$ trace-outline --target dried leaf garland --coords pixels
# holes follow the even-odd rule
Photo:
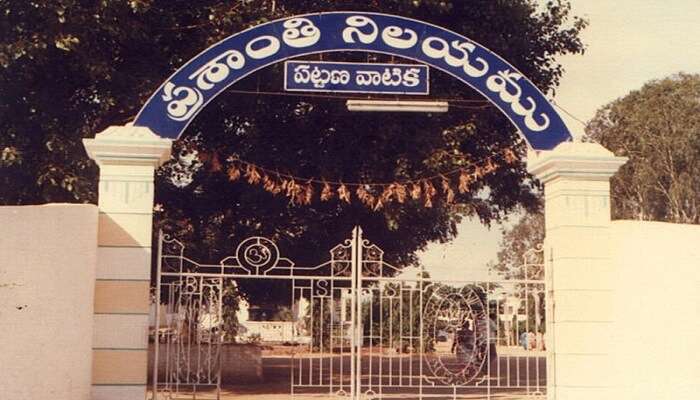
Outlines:
[[[313,186],[310,179],[306,184],[303,190],[303,204],[308,205],[312,203],[314,192]]]
[[[475,166],[474,168],[474,172],[472,173],[472,177],[473,175],[475,181],[483,177],[484,173],[483,174],[483,169],[479,166]]]
[[[504,152],[504,156],[506,163],[510,164],[514,163],[517,159],[517,157],[513,151],[512,149],[505,149]]]
[[[432,201],[433,197],[435,196],[437,192],[435,188],[432,183],[428,180],[424,180],[423,182],[424,202],[424,206],[427,208],[431,208],[433,204]]]
[[[420,183],[413,183],[412,186],[410,193],[412,199],[416,200],[420,199],[422,191],[421,188]]]
[[[295,182],[294,179],[289,179],[291,180],[286,181],[286,195],[292,199],[294,201],[299,192],[301,192],[301,188],[300,185]]]
[[[218,153],[214,152],[212,155],[210,162],[210,171],[213,172],[219,172],[223,169],[221,163],[219,159]]]
[[[458,189],[461,194],[467,193],[469,191],[469,187],[472,180],[472,178],[468,173],[466,170],[461,170],[460,174],[459,179]]]
[[[321,201],[327,201],[333,198],[334,194],[334,192],[331,187],[327,182],[324,182],[323,188],[320,197]]]
[[[483,173],[485,174],[489,174],[497,169],[496,165],[493,162],[489,157],[485,167],[483,169]]]
[[[227,173],[229,181],[233,182],[237,180],[241,177],[241,172],[237,165],[233,164],[228,168]]]
[[[260,182],[261,180],[261,176],[256,167],[250,164],[246,167],[245,175],[244,176],[246,177],[249,184],[256,184]]]
[[[384,205],[381,198],[378,198],[376,202],[373,208],[372,208],[375,212],[380,210]]]
[[[446,197],[446,201],[449,205],[450,204],[454,202],[455,194],[454,190],[451,187],[450,182],[448,178],[442,175],[441,179],[441,183],[442,189]]]
[[[380,196],[380,200],[384,203],[386,203],[390,202],[393,196],[394,190],[394,184],[393,183],[389,185],[385,187],[385,188]]]
[[[394,194],[396,198],[399,203],[403,204],[407,196],[407,191],[406,186],[398,183],[396,183],[394,187]]]
[[[469,192],[471,185],[501,167],[492,157],[500,156],[505,165],[518,161],[517,154],[508,147],[499,154],[486,158],[481,165],[473,164],[446,175],[441,174],[436,177],[420,179],[406,183],[395,182],[383,185],[375,185],[377,189],[368,184],[357,185],[355,194],[360,202],[374,211],[380,210],[394,201],[403,204],[409,198],[423,201],[425,207],[432,208],[436,196],[443,195],[446,203],[454,203],[457,191],[462,194]],[[337,196],[340,201],[351,203],[352,192],[345,183],[329,183],[324,180],[320,182],[312,178],[304,183],[298,183],[298,179],[290,176],[283,178],[278,173],[275,177],[264,172],[267,170],[232,157],[225,160],[230,163],[226,171],[229,180],[233,182],[244,177],[250,185],[261,184],[264,190],[275,195],[281,193],[285,194],[293,204],[312,204],[315,194],[315,183],[322,184],[319,197],[321,201],[328,201]],[[216,152],[207,153],[201,152],[200,158],[209,162],[212,171],[220,171],[223,167]],[[458,184],[454,188],[452,175],[460,174],[454,178]],[[436,188],[438,177],[440,187]]]
[[[367,185],[361,185],[356,189],[356,194],[358,198],[362,203],[371,208],[374,206],[375,202],[375,197],[368,191],[368,187],[365,186]]]
[[[264,190],[265,190],[275,195],[279,194],[282,190],[281,185],[277,183],[278,182],[274,179],[265,174],[262,179],[263,185]]]
[[[310,183],[305,184],[301,184],[297,183],[293,178],[284,182],[283,185],[285,188],[285,193],[287,197],[289,197],[291,204],[304,204],[309,205],[313,197],[313,189]]]
[[[350,204],[351,201],[350,196],[350,192],[347,188],[345,184],[341,184],[337,191],[338,193],[339,199],[344,201]]]

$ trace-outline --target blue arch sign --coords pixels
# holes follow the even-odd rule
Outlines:
[[[464,36],[431,24],[399,16],[374,13],[346,12],[328,12],[290,17],[259,25],[233,35],[210,47],[192,59],[172,75],[150,98],[136,117],[134,125],[148,127],[163,138],[177,139],[202,108],[226,88],[255,71],[280,61],[305,55],[338,51],[357,51],[390,54],[417,61],[443,71],[462,81],[479,92],[505,114],[518,129],[532,148],[538,150],[551,149],[560,143],[571,139],[571,135],[561,118],[541,91],[511,65],[496,54]]]

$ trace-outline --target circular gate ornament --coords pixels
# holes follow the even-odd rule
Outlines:
[[[425,377],[434,384],[463,386],[473,381],[484,368],[488,352],[488,342],[484,334],[484,326],[488,326],[485,304],[474,289],[470,287],[457,288],[438,284],[428,299],[423,314],[425,333],[432,341],[435,346],[435,352],[424,352],[424,358],[430,374]],[[441,349],[437,349],[439,342],[443,344]]]
[[[236,249],[236,256],[239,263],[242,267],[254,274],[262,274],[272,269],[278,264],[279,258],[279,251],[276,245],[269,239],[261,237],[251,237],[241,242]]]

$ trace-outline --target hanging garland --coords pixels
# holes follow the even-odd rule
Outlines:
[[[390,203],[395,202],[402,204],[409,199],[422,202],[426,208],[432,208],[434,199],[440,194],[446,203],[453,204],[457,192],[463,194],[469,192],[471,184],[497,170],[500,166],[496,160],[501,159],[505,161],[505,165],[511,165],[517,161],[517,157],[512,148],[506,148],[501,152],[445,173],[423,178],[405,180],[383,183],[344,182],[321,179],[300,177],[271,170],[233,156],[228,158],[229,166],[225,172],[231,182],[243,180],[252,185],[260,185],[266,191],[274,195],[283,195],[289,198],[290,202],[297,205],[310,205],[314,199],[318,188],[320,201],[329,201],[336,198],[350,205],[353,197],[372,210],[378,211]],[[216,154],[210,157],[211,171],[224,171]],[[199,157],[202,162],[210,158],[200,153]]]

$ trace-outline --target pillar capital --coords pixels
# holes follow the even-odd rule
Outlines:
[[[591,181],[608,181],[627,160],[627,157],[618,157],[598,143],[590,142],[563,142],[550,151],[529,151],[528,156],[528,171],[545,184],[553,180],[560,179]]]
[[[94,139],[82,139],[88,155],[101,167],[112,165],[143,166],[156,168],[166,161],[170,156],[172,144],[172,140],[159,137],[148,128],[129,124],[122,126],[111,126],[96,135]]]
[[[82,139],[87,153],[100,166],[99,199],[98,205],[102,213],[130,213],[151,214],[153,206],[153,185],[155,169],[170,158],[172,140],[160,138],[147,127],[139,127],[128,124],[124,126],[112,126],[97,134],[94,139]],[[150,233],[150,218],[148,221]]]

